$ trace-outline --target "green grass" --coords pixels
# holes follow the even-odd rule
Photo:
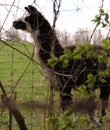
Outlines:
[[[91,128],[89,124],[90,124],[88,116],[89,115],[77,113],[79,114],[74,114],[70,117],[66,117],[63,113],[59,114],[59,96],[57,92],[54,92],[55,104],[55,109],[54,114],[55,112],[55,117],[49,118],[50,122],[54,121],[53,123],[54,129],[50,128],[52,126],[48,126],[47,118],[48,119],[49,108],[47,108],[46,103],[50,104],[49,103],[49,93],[48,84],[42,75],[40,71],[39,72],[40,66],[36,63],[37,59],[35,55],[33,59],[36,61],[36,62],[34,62],[28,58],[32,56],[32,55],[34,47],[33,45],[29,43],[25,43],[7,42],[8,45],[4,44],[5,43],[0,43],[0,81],[1,81],[8,96],[12,93],[12,91],[17,93],[17,97],[16,101],[17,107],[20,111],[24,117],[27,126],[29,130],[73,130],[71,129],[64,129],[62,128],[66,125],[71,125],[71,123],[75,125],[74,130],[81,130],[79,129],[86,130],[84,129],[91,130],[109,130],[110,126],[110,122],[109,113],[105,118],[105,124],[100,128],[95,129]],[[4,111],[0,116],[0,130],[6,130],[6,128],[8,128],[9,117],[9,113],[7,109],[3,109]],[[19,130],[19,129],[14,118],[12,123],[13,125],[13,130]],[[74,92],[74,94],[75,98],[76,98],[81,95],[76,92]],[[2,109],[0,102],[0,113]],[[56,125],[60,129],[55,129]],[[0,90],[0,96],[2,93],[1,88]],[[10,47],[8,46],[12,46],[12,48]],[[69,120],[70,118],[70,122],[68,122]],[[44,127],[48,127],[48,128],[44,128]],[[17,50],[13,49],[16,48]],[[21,51],[16,51],[19,50]]]
[[[25,86],[24,87],[28,86],[26,87],[32,87],[32,85],[33,85],[37,82],[41,80],[42,76],[37,68],[38,67],[36,63],[33,64],[32,61],[25,56],[24,56],[19,52],[18,52],[11,48],[5,45],[3,47],[3,43],[0,43],[0,79],[4,86],[13,87],[15,86],[17,81],[18,81],[20,77],[21,79],[18,85],[17,84],[17,88]],[[25,44],[9,42],[9,43],[12,47],[16,48],[24,53],[30,57],[31,57],[33,51],[33,47],[32,44],[26,43]],[[24,74],[22,77],[23,72]],[[25,74],[24,72],[25,70]]]
[[[16,48],[21,51],[21,52],[17,51],[12,48],[8,46],[3,43],[0,43],[0,81],[1,81],[8,96],[12,93],[12,91],[17,93],[17,98],[16,102],[18,106],[18,107],[24,116],[26,120],[26,122],[32,122],[29,120],[31,120],[37,124],[40,126],[40,121],[42,120],[38,120],[38,122],[35,120],[37,119],[37,115],[40,115],[37,111],[40,111],[42,114],[44,112],[44,108],[42,113],[42,110],[39,106],[45,103],[46,98],[48,89],[47,84],[44,78],[40,72],[39,70],[40,68],[41,67],[36,64],[38,63],[33,62],[28,58],[21,53],[22,52],[26,55],[29,57],[31,57],[33,52],[34,47],[32,44],[28,43],[20,44],[22,43],[10,42],[6,42],[10,45],[15,48]],[[4,128],[2,127],[7,127],[8,123],[8,114],[6,110],[5,111],[1,116],[0,123],[0,129]],[[38,106],[39,104],[38,109],[34,109],[34,113],[29,109],[33,109],[32,103],[33,103],[34,100],[34,105]],[[33,116],[36,111],[36,118],[33,120],[34,117]],[[37,62],[36,60],[36,56],[35,55],[33,59]],[[1,88],[0,90],[0,96],[2,93]],[[24,72],[25,70],[25,74]]]

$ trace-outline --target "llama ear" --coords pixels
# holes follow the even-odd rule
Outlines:
[[[25,10],[30,14],[34,14],[38,13],[37,9],[31,5],[27,6],[29,7],[25,7]]]

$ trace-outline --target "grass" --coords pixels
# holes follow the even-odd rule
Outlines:
[[[0,45],[0,81],[1,81],[8,96],[12,93],[12,91],[16,92],[17,93],[17,97],[16,101],[17,107],[25,118],[26,124],[29,130],[73,130],[71,129],[64,129],[65,125],[69,126],[75,124],[74,130],[81,130],[79,129],[86,130],[84,129],[91,130],[109,130],[110,126],[110,122],[109,113],[105,118],[104,116],[106,123],[102,127],[95,129],[97,128],[94,129],[89,126],[89,119],[87,115],[78,113],[79,114],[74,114],[70,117],[65,117],[65,114],[61,113],[62,114],[57,113],[59,112],[59,97],[57,92],[54,93],[55,101],[55,105],[56,111],[54,111],[55,115],[56,116],[51,118],[50,117],[49,122],[53,123],[54,127],[49,129],[48,124],[47,122],[48,116],[49,111],[46,104],[48,102],[49,104],[49,92],[48,85],[46,81],[39,70],[40,66],[36,63],[29,59],[32,55],[34,48],[33,44],[28,43],[27,43],[6,42],[10,45],[15,48],[16,48],[21,51],[27,55],[23,55],[21,52],[17,51],[1,42]],[[0,104],[0,112],[3,109],[4,112],[0,114],[0,130],[6,130],[7,127],[8,129],[9,116],[9,112],[5,109],[2,108],[1,103]],[[13,119],[13,127],[12,125],[13,130],[19,130],[19,129],[14,118]],[[75,98],[80,95],[77,94],[77,92],[74,92]],[[37,62],[36,55],[33,59]],[[2,92],[0,89],[0,94],[1,96]],[[48,127],[48,128],[44,128],[44,127]],[[59,127],[58,129],[55,127]],[[28,57],[25,56],[28,55]]]
[[[0,79],[2,83],[3,81],[4,86],[13,87],[19,79],[20,77],[21,79],[19,83],[17,88],[22,87],[29,87],[31,86],[40,80],[41,81],[42,76],[39,72],[37,68],[38,67],[37,65],[32,63],[28,58],[24,56],[20,53],[5,45],[3,47],[3,43],[1,43],[0,55]],[[33,49],[33,46],[30,44],[29,43],[25,44],[9,42],[10,45],[14,47],[21,51],[27,55],[31,57]],[[23,77],[22,76],[23,72],[24,73]],[[25,74],[24,72],[26,70]],[[32,81],[33,80],[35,81]]]
[[[37,118],[37,115],[41,115],[36,111],[40,111],[42,113],[42,108],[41,110],[38,108],[34,113],[29,109],[33,109],[32,105],[34,102],[34,106],[38,107],[42,106],[43,102],[44,104],[46,99],[48,89],[46,81],[45,82],[44,78],[38,69],[41,66],[39,66],[35,63],[34,63],[28,58],[22,54],[20,52],[16,51],[3,43],[0,43],[0,81],[1,81],[8,96],[10,96],[11,92],[14,91],[17,93],[17,103],[18,107],[24,116],[26,120],[26,122],[30,122],[30,118],[34,118],[33,116],[35,112],[36,117],[35,120]],[[30,57],[32,56],[32,53],[34,49],[34,47],[32,44],[28,43],[21,44],[21,43],[12,42],[8,42],[8,44],[15,48],[16,48],[24,53]],[[7,128],[8,122],[8,112],[6,111],[2,113],[0,121],[0,129],[1,129],[6,126]],[[1,96],[2,92],[0,89],[0,94]],[[35,123],[37,124],[41,125],[39,123]],[[43,111],[44,113],[44,109],[43,107]],[[36,60],[36,58],[33,59]],[[36,120],[33,121],[35,121],[37,122]],[[25,74],[24,72],[25,70]],[[40,122],[39,120],[38,121],[39,122]]]

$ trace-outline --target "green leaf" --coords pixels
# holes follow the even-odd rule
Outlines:
[[[71,55],[71,53],[72,53],[70,49],[66,48],[64,51],[64,54],[67,55]]]
[[[100,25],[100,21],[98,21],[96,25],[98,27]]]
[[[72,51],[69,49],[67,47],[64,51],[64,56],[65,54],[66,59],[71,60],[72,56]]]
[[[53,67],[57,64],[58,60],[57,56],[56,58],[54,54],[51,54],[51,58],[50,59],[49,58],[47,62],[49,62],[46,64],[50,66]]]
[[[67,48],[67,49],[64,50],[64,54],[59,57],[59,61],[62,62],[62,67],[64,68],[68,66],[69,62],[72,58],[72,51],[71,50]]]
[[[103,78],[100,79],[101,83],[107,83],[107,81]]]
[[[79,86],[78,91],[85,96],[88,96],[88,91],[87,93],[86,86],[83,84]]]
[[[110,38],[107,38],[103,40],[102,43],[102,47],[105,52],[106,54],[106,52],[110,52]]]
[[[83,53],[84,53],[84,46],[80,44],[77,44],[75,49],[74,49],[72,53],[73,59],[80,59],[81,58]]]
[[[109,14],[107,13],[105,13],[105,20],[108,24],[109,22]]]
[[[105,71],[98,71],[98,76],[103,77],[105,76]]]
[[[91,88],[93,87],[96,79],[96,77],[90,73],[90,74],[87,75],[87,81],[86,82],[88,87]]]
[[[59,61],[63,62],[66,57],[65,55],[61,55],[59,58]]]
[[[68,66],[69,60],[67,59],[65,59],[62,64],[62,67],[65,68]]]
[[[103,28],[107,26],[107,24],[103,22],[102,21],[102,26]]]
[[[104,56],[100,54],[97,55],[98,61],[100,63],[102,63],[104,60]]]
[[[104,14],[104,9],[101,8],[99,11],[101,15]]]
[[[85,50],[85,53],[87,58],[93,57],[94,55],[93,45],[89,43],[88,43],[84,45],[85,49],[84,47]]]

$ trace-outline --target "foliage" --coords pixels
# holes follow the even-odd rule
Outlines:
[[[59,57],[58,62],[61,62],[62,63],[62,67],[65,68],[67,66],[68,66],[70,59],[71,61],[72,55],[72,51],[70,49],[66,49],[65,48],[64,53],[63,55]]]
[[[54,67],[57,63],[58,58],[56,57],[52,54],[51,54],[50,58],[51,57],[48,61],[48,65],[52,64],[51,65],[51,67]]]
[[[90,44],[92,43],[77,44],[73,50],[69,50],[67,47],[64,51],[64,54],[59,57],[55,57],[54,55],[54,59],[50,58],[49,60],[54,60],[54,65],[57,65],[58,62],[62,63],[62,68],[66,68],[72,60],[76,60],[83,59],[92,58],[97,59],[98,64],[99,68],[97,75],[99,78],[99,82],[106,83],[106,79],[109,75],[110,77],[110,38],[108,37],[104,39],[103,39],[101,44],[101,48],[99,49],[94,49],[94,45]],[[53,125],[54,129],[55,130],[71,130],[75,129],[75,125],[77,121],[78,117],[73,117],[67,114],[64,113],[59,115],[51,117],[50,117],[48,121]],[[99,15],[96,15],[94,19],[91,21],[95,22],[97,28],[100,25],[102,25],[102,28],[107,27],[109,24],[109,14],[107,13],[101,8],[99,11]],[[89,89],[93,87],[96,80],[96,76],[95,76],[90,73],[87,75],[87,79],[85,82]],[[90,96],[92,96],[86,91],[86,87],[85,84],[83,84],[78,88],[78,92],[80,92],[83,96],[87,98]],[[86,119],[83,119],[82,124],[80,120],[81,129],[85,120]],[[54,67],[52,63],[52,66],[50,62],[48,62],[48,64],[49,65],[53,67]],[[103,127],[99,129],[106,129]],[[77,129],[80,129],[78,126],[77,125]],[[87,119],[86,122],[88,122]],[[105,67],[102,67],[103,66]]]
[[[70,61],[72,60],[76,60],[89,58],[93,58],[97,59],[100,70],[99,68],[98,73],[99,80],[100,82],[105,83],[106,81],[106,77],[110,76],[110,38],[105,38],[107,39],[103,39],[101,48],[97,50],[94,49],[94,45],[90,44],[91,43],[81,44],[77,44],[74,50],[72,50],[68,49],[68,48],[64,50],[64,54],[59,57],[55,57],[54,55],[54,59],[52,59],[52,56],[50,60],[54,60],[55,61],[55,65],[60,62],[62,63],[62,67],[64,68],[68,66]],[[72,130],[76,128],[79,129],[83,129],[89,126],[87,122],[91,123],[88,120],[88,118],[81,118],[80,117],[80,115],[74,117],[71,115],[67,115],[68,111],[65,112],[58,115],[55,115],[51,117],[48,119],[48,123],[52,124],[54,129],[52,130]],[[78,89],[78,92],[85,98],[87,99],[88,98],[91,96],[94,96],[97,97],[97,93],[91,93],[91,95],[86,90],[86,88],[85,83],[88,87],[88,88],[92,89],[96,80],[96,76],[95,76],[90,73],[87,75],[87,79],[83,85],[82,83]],[[103,125],[101,129],[104,129]],[[105,66],[104,68],[102,67],[103,65]],[[52,67],[54,67],[53,65],[52,63]],[[47,64],[50,65],[51,67],[51,64]],[[80,118],[80,121],[78,120]],[[77,122],[79,121],[80,123]],[[77,125],[80,124],[79,126]],[[108,118],[107,119],[108,121]]]
[[[99,15],[97,15],[96,14],[95,19],[91,20],[96,23],[96,26],[102,25],[103,28],[107,26],[109,23],[109,14],[104,11],[105,10],[101,8],[99,11]]]
[[[91,43],[81,44],[76,44],[76,45],[75,49],[71,50],[70,49],[66,49],[64,50],[64,54],[59,57],[59,58],[54,56],[53,54],[52,56],[48,61],[48,65],[52,66],[53,68],[57,63],[61,62],[62,63],[62,67],[65,68],[68,66],[70,61],[73,60],[74,60],[93,58],[97,59],[98,61],[99,68],[104,64],[105,68],[104,66],[105,69],[99,69],[98,71],[99,80],[104,83],[105,81],[106,83],[106,77],[110,75],[110,38],[107,38],[102,41],[102,45],[101,49],[95,50],[94,52],[94,45],[90,44]],[[96,77],[94,76],[90,73],[87,77],[87,81],[84,83],[87,83],[89,88],[93,86]]]
[[[89,122],[87,118],[88,117],[82,117],[81,114],[77,115],[78,114],[71,114],[73,115],[69,114],[71,110],[68,110],[66,111],[65,112],[58,115],[55,115],[49,118],[48,119],[47,121],[48,123],[53,125],[53,129],[51,130],[67,130],[80,129],[82,127],[84,129],[88,126]],[[80,124],[79,123],[79,119],[80,120]],[[87,122],[86,123],[86,124],[83,123]],[[77,124],[78,124],[79,124],[78,126]]]

